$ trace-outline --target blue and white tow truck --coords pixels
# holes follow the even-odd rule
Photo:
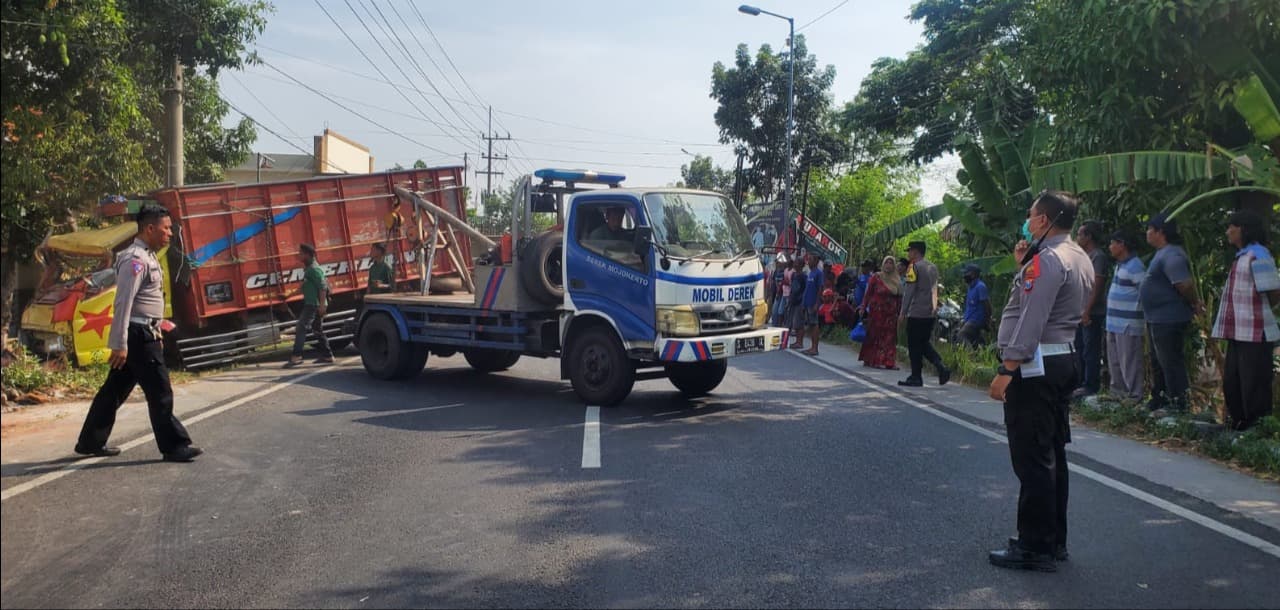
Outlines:
[[[413,193],[398,188],[396,192],[444,225],[463,231],[490,250],[476,260],[472,294],[387,294],[367,296],[360,318],[357,343],[366,372],[379,379],[398,379],[418,375],[431,353],[444,357],[461,351],[472,368],[488,372],[506,370],[522,356],[560,358],[562,379],[569,379],[578,396],[589,405],[612,406],[627,398],[636,380],[667,378],[685,395],[709,394],[724,379],[730,357],[785,348],[784,329],[768,327],[761,259],[740,216],[728,199],[716,193],[672,188],[622,188],[623,175],[576,170],[542,169],[523,179],[512,198],[513,210],[511,231],[496,243]]]

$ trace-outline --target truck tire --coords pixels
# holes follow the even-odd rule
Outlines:
[[[521,353],[513,350],[506,350],[477,348],[463,351],[463,356],[472,368],[478,371],[487,373],[507,370],[519,360]]]
[[[396,379],[410,379],[415,377],[423,371],[427,362],[429,355],[429,348],[423,344],[409,343],[402,352],[399,367],[396,373]]]
[[[670,381],[680,392],[689,397],[697,397],[707,395],[717,387],[723,380],[727,372],[727,360],[722,359],[696,363],[666,365],[666,370]]]
[[[402,364],[402,359],[407,361],[413,345],[401,341],[397,327],[391,317],[385,314],[379,313],[371,316],[361,325],[358,337],[358,345],[363,366],[372,377],[383,380],[391,380],[402,376],[401,371],[408,366]]]
[[[520,262],[521,279],[528,292],[534,299],[549,305],[560,304],[564,300],[563,271],[563,231],[548,231],[538,236],[526,246]]]
[[[568,366],[572,386],[580,398],[588,405],[607,407],[616,405],[626,398],[633,388],[636,375],[634,363],[628,358],[623,347],[612,330],[601,326],[586,329],[582,335],[571,340]]]

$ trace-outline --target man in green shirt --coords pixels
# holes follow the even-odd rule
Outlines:
[[[394,288],[394,280],[393,271],[386,261],[386,245],[380,242],[372,245],[370,255],[373,262],[369,272],[366,294],[376,294],[392,292]]]
[[[308,332],[314,332],[316,343],[322,352],[316,363],[330,363],[334,361],[333,354],[322,328],[322,322],[327,310],[329,288],[324,271],[316,262],[316,250],[312,245],[303,243],[300,247],[300,259],[304,266],[304,277],[300,290],[303,296],[303,305],[298,317],[295,329],[295,339],[291,359],[284,365],[288,368],[300,365],[303,361],[302,355]]]

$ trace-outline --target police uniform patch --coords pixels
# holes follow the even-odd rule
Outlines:
[[[139,275],[147,268],[141,261],[134,260],[132,263],[132,269],[134,276]]]
[[[1033,257],[1031,262],[1024,268],[1022,280],[1023,291],[1029,292],[1033,289],[1035,280],[1040,276],[1040,255],[1036,253]]]

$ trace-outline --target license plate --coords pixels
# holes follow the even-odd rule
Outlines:
[[[735,340],[735,352],[740,354],[752,352],[763,351],[765,346],[764,337],[751,337],[749,338],[739,338]]]

